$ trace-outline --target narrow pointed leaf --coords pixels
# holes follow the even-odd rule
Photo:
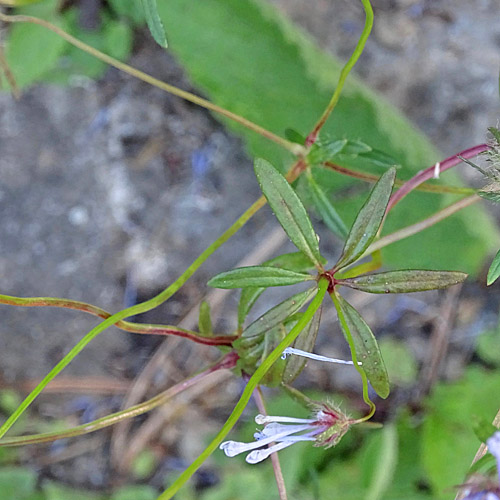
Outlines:
[[[255,163],[255,172],[262,191],[278,220],[290,239],[295,245],[302,252],[319,268],[321,259],[317,238],[307,213],[298,196],[285,178],[268,162],[258,158]]]
[[[205,336],[210,336],[213,334],[213,330],[211,318],[210,306],[205,300],[200,304],[199,317],[199,332]]]
[[[375,237],[377,233],[384,216],[386,208],[390,198],[395,178],[396,170],[392,167],[382,175],[374,187],[365,203],[359,212],[349,233],[341,256],[335,267],[338,270],[343,268],[354,262],[363,254]]]
[[[297,131],[296,130],[291,128],[287,128],[286,130],[285,128],[285,135],[286,139],[292,142],[297,143],[303,145],[305,144],[305,137]]]
[[[500,250],[499,250],[493,260],[491,265],[490,266],[487,277],[487,284],[488,286],[492,284],[497,280],[500,275]]]
[[[240,329],[243,325],[248,314],[255,303],[260,296],[267,288],[261,287],[248,287],[243,289],[242,289],[238,306],[238,326]]]
[[[500,130],[494,127],[489,127],[488,130],[493,136],[496,141],[496,142],[500,144]]]
[[[335,303],[336,307],[340,309],[345,319],[353,341],[358,361],[362,362],[361,366],[376,393],[384,399],[389,395],[390,389],[387,371],[377,342],[370,328],[356,310],[338,294],[338,302]],[[341,326],[346,337],[348,336],[341,322]]]
[[[296,313],[307,302],[313,298],[317,291],[317,288],[312,288],[308,290],[294,295],[272,308],[252,323],[243,331],[241,340],[249,344],[267,331],[286,320],[290,316]]]
[[[405,293],[447,288],[448,287],[462,282],[467,278],[467,274],[461,272],[447,271],[411,270],[399,270],[360,276],[338,281],[338,284],[348,286],[355,289],[371,293]]]
[[[268,266],[248,266],[221,273],[210,279],[207,285],[216,288],[229,289],[234,288],[257,287],[283,286],[296,284],[302,282],[315,279],[310,274],[298,273],[294,271]]]
[[[287,269],[297,272],[306,272],[309,270],[314,269],[314,264],[301,252],[294,252],[280,255],[263,263],[263,265]],[[260,296],[266,289],[262,287],[247,287],[242,290],[238,307],[238,327],[241,328],[252,307]],[[321,263],[325,264],[326,260],[321,257]]]
[[[311,352],[315,344],[319,328],[321,316],[321,307],[320,307],[302,332],[294,342],[293,347],[309,352]],[[286,366],[283,375],[283,382],[289,384],[293,382],[301,372],[306,365],[307,359],[302,357],[292,355],[287,360]]]
[[[321,141],[321,143],[313,145],[307,157],[308,163],[313,165],[322,163],[326,161],[330,161],[334,160],[335,156],[340,153],[347,144],[349,140],[345,139],[341,139],[339,140],[333,140]]]
[[[148,27],[155,41],[162,47],[167,48],[168,45],[166,37],[164,28],[157,9],[157,0],[141,0],[145,15]]]
[[[313,202],[321,218],[328,228],[335,234],[344,240],[348,233],[347,227],[326,195],[321,188],[316,182],[312,176],[308,176],[308,181]]]

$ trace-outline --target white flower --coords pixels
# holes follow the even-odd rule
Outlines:
[[[232,457],[250,451],[246,458],[247,463],[254,464],[262,461],[272,454],[297,442],[306,441],[314,441],[316,446],[332,446],[338,443],[350,426],[350,419],[336,408],[326,404],[322,404],[317,407],[313,418],[307,419],[259,415],[255,416],[255,423],[266,426],[254,434],[255,441],[250,443],[231,441],[223,442],[220,447],[228,457]]]

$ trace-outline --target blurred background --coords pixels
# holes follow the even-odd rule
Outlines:
[[[23,93],[15,100],[5,87],[0,96],[0,258],[1,292],[8,295],[64,297],[92,303],[112,312],[154,296],[171,282],[260,195],[252,168],[252,140],[225,127],[215,115],[106,66],[33,25],[2,26],[2,44]],[[326,493],[344,492],[339,498],[454,498],[452,486],[459,483],[478,446],[468,419],[474,411],[491,419],[498,408],[500,345],[498,330],[498,284],[486,289],[485,277],[497,238],[492,221],[499,219],[493,205],[483,204],[486,231],[492,234],[481,255],[472,255],[474,274],[466,284],[446,291],[395,297],[348,296],[380,339],[394,387],[391,399],[380,403],[378,417],[388,431],[352,433],[339,448],[326,453],[309,447],[283,454],[284,468],[292,498],[323,498]],[[403,113],[429,138],[429,164],[486,140],[488,126],[498,126],[500,42],[500,5],[495,0],[376,0],[374,31],[355,70],[360,79]],[[14,488],[10,499],[59,498],[150,498],[194,459],[225,419],[243,386],[236,378],[222,377],[175,400],[171,405],[127,424],[74,440],[0,451],[0,485]],[[65,428],[95,419],[150,397],[218,358],[218,349],[192,345],[185,340],[151,338],[109,329],[92,342],[37,401],[13,431],[31,433]],[[211,88],[203,74],[204,53],[187,58],[175,31],[182,21],[183,2],[158,2],[171,48],[165,51],[154,43],[145,25],[139,2],[87,0],[69,1],[44,0],[18,11],[40,16],[57,23],[91,45],[173,85],[212,98]],[[62,310],[0,306],[0,410],[6,418],[16,403],[98,320],[80,313]],[[135,320],[196,327],[200,301],[208,296],[218,332],[234,330],[238,295],[207,291],[206,282],[212,275],[237,265],[257,263],[292,248],[267,209],[260,212],[165,305]],[[282,46],[298,53],[314,81],[313,62],[292,36],[289,22],[295,23],[318,48],[343,60],[348,58],[363,28],[364,15],[359,3],[345,0],[275,0],[255,5],[262,28],[282,30]],[[179,498],[275,498],[269,464],[254,468],[216,453]],[[352,370],[310,364],[298,382],[300,387],[341,399],[349,411],[363,412],[359,381]],[[331,309],[324,312],[325,326],[315,352],[346,357],[348,353]],[[380,495],[369,497],[380,450],[390,451],[387,469],[394,473]],[[325,248],[334,257],[342,244],[315,218]],[[295,404],[269,390],[270,410],[297,412]],[[460,175],[475,186],[482,184],[474,170],[461,168]],[[242,436],[250,436],[256,407],[249,407]],[[206,31],[218,42],[225,34],[207,20]],[[206,62],[213,74],[224,73],[224,60]],[[307,107],[313,87],[296,101]],[[257,33],[244,41],[250,46],[265,38]],[[466,237],[454,251],[468,253]],[[277,94],[277,107],[287,107],[285,96]],[[457,462],[442,457],[448,445]],[[269,302],[260,304],[255,313],[266,311]],[[230,1],[227,9],[246,11]],[[242,85],[240,81],[227,80],[227,87]],[[426,248],[427,252],[439,254],[440,248]],[[265,83],[266,73],[253,77]],[[346,198],[350,187],[338,195]]]

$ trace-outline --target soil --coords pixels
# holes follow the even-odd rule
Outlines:
[[[111,312],[153,296],[174,279],[259,196],[251,165],[240,140],[231,135],[208,113],[111,69],[99,82],[80,80],[70,87],[37,86],[25,92],[17,103],[7,93],[0,94],[0,213],[0,272],[3,293],[18,296],[55,296],[90,302]],[[447,156],[484,141],[486,128],[498,122],[498,70],[500,62],[500,3],[486,0],[379,0],[373,2],[376,20],[373,36],[355,71],[407,115]],[[120,387],[84,396],[71,394],[42,396],[31,416],[65,419],[66,426],[101,416],[121,406],[124,392],[159,346],[160,341],[111,329],[94,340],[64,371],[65,377],[100,377],[101,383],[122,382]],[[81,313],[63,310],[1,306],[0,373],[4,385],[18,386],[28,380],[41,378],[98,321]],[[24,449],[23,458],[47,476],[86,488],[109,488],[124,478],[109,461],[109,434],[104,434],[83,450],[66,444]],[[357,2],[342,0],[272,0],[278,7],[316,38],[320,46],[345,59],[355,45],[363,23],[363,14]],[[139,320],[175,324],[198,307],[209,276],[237,264],[260,241],[275,230],[276,223],[259,213],[222,252],[217,252],[169,303]],[[384,297],[362,304],[367,321],[384,333],[403,327],[420,332],[409,345],[420,362],[428,353],[427,341],[445,296],[433,293],[414,297],[412,302]],[[161,484],[163,472],[184,467],[198,450],[197,436],[214,430],[240,388],[239,382],[230,382],[217,408],[207,402],[213,388],[188,411],[189,421],[204,422],[190,439],[179,421],[161,435],[161,445],[152,448],[161,463],[150,484]],[[459,372],[472,349],[471,332],[495,324],[496,299],[482,300],[480,284],[463,292],[464,312],[455,336],[465,339],[458,354],[451,352],[445,372],[449,377]],[[153,45],[147,35],[140,37],[131,63],[175,85],[196,92],[174,59]],[[170,368],[163,366],[147,395],[157,392],[214,357],[217,351],[185,346],[177,343]],[[328,389],[351,391],[357,381],[335,371],[335,386],[327,370],[314,369],[310,376]],[[231,326],[234,316],[226,315],[217,327]],[[206,469],[200,483],[212,482],[211,469]],[[234,310],[235,298],[227,299]]]

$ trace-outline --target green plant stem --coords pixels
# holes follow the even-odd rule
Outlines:
[[[365,13],[365,24],[361,35],[351,56],[341,71],[337,85],[333,95],[327,107],[309,135],[308,136],[305,143],[306,147],[309,147],[316,142],[319,132],[324,125],[337,104],[344,85],[348,75],[360,57],[364,49],[367,40],[370,34],[373,24],[373,11],[369,0],[361,0],[362,2]]]
[[[436,213],[430,217],[407,227],[401,229],[383,237],[371,244],[361,257],[357,260],[359,260],[391,244],[413,235],[441,221],[462,209],[467,207],[482,199],[476,195],[471,195],[456,202]]]
[[[203,463],[217,448],[234,426],[240,417],[252,396],[253,392],[272,365],[278,360],[285,348],[292,344],[293,342],[311,319],[316,311],[320,306],[328,288],[328,282],[324,277],[318,281],[318,292],[303,315],[292,329],[286,336],[261,364],[249,380],[241,396],[234,409],[217,435],[208,446],[177,479],[164,493],[159,496],[157,500],[166,500],[171,499]]]
[[[193,386],[211,374],[221,369],[229,369],[235,366],[237,358],[234,353],[230,353],[213,366],[192,377],[188,378],[148,400],[136,405],[85,424],[61,431],[15,437],[8,439],[0,440],[0,447],[9,447],[50,442],[60,439],[75,437],[91,433],[116,424],[124,420],[144,414],[165,403],[181,392]]]
[[[477,189],[454,186],[423,183],[417,185],[413,188],[419,191],[436,193],[441,194],[446,194],[469,195],[477,193]],[[324,162],[322,165],[342,175],[343,175],[365,181],[365,182],[374,183],[379,180],[380,176],[343,167],[331,162]],[[399,187],[405,185],[410,181],[403,181],[405,180],[395,179],[394,186]]]
[[[30,23],[39,25],[54,32],[71,44],[104,62],[128,74],[165,91],[230,119],[285,148],[297,156],[303,156],[305,153],[305,148],[298,144],[289,141],[260,126],[205,99],[166,83],[109,56],[74,37],[55,25],[45,20],[30,16],[20,15],[6,15],[0,12],[0,20],[9,23]]]
[[[355,368],[361,376],[363,388],[362,387],[363,398],[364,402],[369,406],[370,410],[366,416],[355,421],[354,423],[360,423],[370,419],[376,411],[376,405],[370,400],[368,390],[368,380],[365,371],[358,363],[354,342],[348,325],[341,308],[338,298],[336,289],[330,295],[336,308],[339,321],[341,324],[345,333],[351,352],[352,361]]]
[[[203,345],[225,345],[230,346],[237,336],[221,335],[204,336],[196,332],[169,325],[147,324],[142,324],[120,320],[114,326],[131,333],[157,335],[170,335],[182,337]],[[0,304],[2,304],[25,307],[54,307],[65,308],[85,312],[104,319],[108,319],[112,314],[96,306],[84,302],[61,298],[47,297],[17,297],[0,294]]]
[[[207,259],[211,255],[243,226],[265,203],[265,199],[262,195],[250,208],[246,210],[240,218],[215,241],[206,249],[199,256],[184,272],[176,281],[156,296],[148,300],[125,309],[114,314],[95,327],[82,338],[61,361],[57,363],[13,413],[0,428],[0,439],[4,435],[36,398],[53,378],[58,374],[81,352],[85,346],[102,332],[110,326],[128,317],[146,312],[160,305],[177,292],[182,286]]]

